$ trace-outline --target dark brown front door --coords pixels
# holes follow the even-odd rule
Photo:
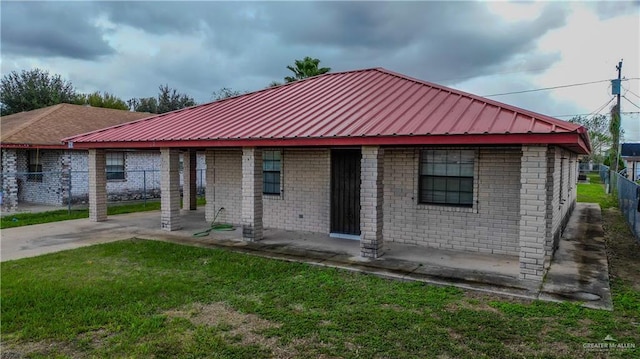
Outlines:
[[[331,157],[331,232],[336,233],[354,235],[360,235],[360,180],[361,154],[360,150],[350,150],[332,150]]]

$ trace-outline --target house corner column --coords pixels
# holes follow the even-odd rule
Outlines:
[[[13,149],[2,149],[2,188],[1,186],[2,194],[2,211],[14,211],[17,209],[18,201],[17,166],[17,150]]]
[[[183,202],[183,208],[190,210],[197,210],[197,200],[196,165],[197,167],[196,158],[196,150],[189,150],[185,152],[183,157],[184,161]]]
[[[520,207],[519,234],[519,242],[520,252],[519,257],[520,267],[519,276],[521,280],[542,281],[545,269],[545,248],[547,232],[547,175],[548,167],[546,146],[532,146],[522,145],[521,172]]]
[[[206,180],[205,191],[205,197],[206,201],[205,208],[205,220],[208,222],[213,222],[215,215],[215,158],[215,154],[214,150],[208,149],[205,152],[205,159],[206,169],[205,176]]]
[[[262,190],[262,150],[252,147],[244,147],[242,155],[242,215],[243,239],[247,241],[257,241],[263,239],[263,224],[262,219],[263,215]]]
[[[88,157],[89,181],[89,217],[91,222],[98,222],[105,221],[107,217],[106,168],[106,157],[105,150],[101,149],[90,149]]]
[[[179,149],[161,148],[161,229],[168,231],[174,231],[181,228],[180,217],[180,184],[179,161]]]
[[[362,152],[361,165],[361,183],[360,202],[361,206],[360,217],[361,237],[360,241],[361,251],[361,256],[369,258],[377,258],[383,255],[383,181],[384,175],[383,171],[384,155],[384,150],[377,146],[363,146],[361,152]]]

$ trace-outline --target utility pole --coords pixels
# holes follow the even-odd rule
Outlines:
[[[621,109],[620,105],[621,103],[621,99],[620,88],[617,93],[617,108],[618,118],[621,119],[620,117],[621,113]],[[621,79],[622,63],[622,59],[621,59],[616,67],[618,71],[618,76],[617,81],[618,79],[618,84],[621,88]]]
[[[613,163],[610,164],[612,169],[616,174],[618,171],[618,166],[620,154],[620,147],[619,140],[621,121],[621,111],[620,107],[621,89],[621,80],[622,62],[622,58],[616,67],[618,74],[617,80],[612,80],[612,91],[617,97],[617,101],[616,108],[611,111],[611,123],[610,127],[612,131],[612,138],[614,141],[611,146],[615,146],[614,151],[615,156],[611,159]]]

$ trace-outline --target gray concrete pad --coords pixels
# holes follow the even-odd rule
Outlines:
[[[202,209],[194,211],[182,211],[181,221],[183,228],[177,231],[167,232],[160,229],[160,212],[156,211],[114,216],[109,216],[106,222],[94,223],[84,219],[0,230],[0,257],[2,261],[22,258],[95,244],[136,237],[206,247],[222,248],[258,256],[367,273],[393,279],[418,281],[440,285],[451,285],[466,289],[531,299],[576,301],[595,308],[611,309],[606,255],[602,238],[601,218],[598,206],[578,204],[554,259],[540,291],[540,284],[520,281],[518,257],[480,253],[467,253],[391,243],[385,243],[385,253],[380,259],[367,259],[360,257],[360,242],[352,240],[333,238],[323,234],[272,229],[265,229],[265,239],[256,243],[243,242],[240,228],[233,231],[213,231],[206,237],[194,237],[193,234],[208,228]]]
[[[582,302],[584,306],[594,308],[612,310],[613,308],[609,280],[608,266],[602,221],[601,208],[596,204],[578,203],[568,223],[543,283],[539,298],[543,300],[562,301],[573,301]]]

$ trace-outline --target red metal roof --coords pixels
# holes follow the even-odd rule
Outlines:
[[[239,96],[163,114],[65,139],[76,147],[89,148],[284,146],[290,146],[438,144],[460,145],[465,144],[557,144],[581,153],[588,153],[590,148],[587,130],[581,126],[446,87],[412,78],[380,68],[335,73],[331,73]]]

